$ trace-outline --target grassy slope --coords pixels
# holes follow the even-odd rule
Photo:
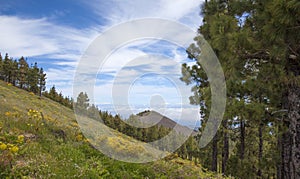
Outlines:
[[[73,111],[46,98],[40,98],[32,94],[9,85],[0,80],[0,178],[7,176],[14,178],[20,176],[26,176],[29,178],[148,178],[216,178],[221,176],[205,171],[199,166],[194,165],[192,162],[180,159],[175,156],[169,157],[163,160],[142,164],[135,164],[117,161],[107,157],[90,146],[89,142],[84,139],[81,134],[73,112]],[[126,146],[134,148],[142,145],[133,139],[129,139],[132,141]],[[116,136],[123,136],[119,132],[113,131]],[[111,136],[102,136],[102,142],[108,138]],[[138,155],[144,155],[143,151]]]

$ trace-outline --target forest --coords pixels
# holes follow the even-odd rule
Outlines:
[[[285,1],[278,0],[252,1],[235,1],[220,0],[216,1],[205,1],[200,13],[203,17],[203,23],[198,30],[199,36],[203,35],[215,52],[222,66],[225,76],[227,91],[227,103],[226,110],[221,127],[209,146],[199,151],[202,164],[214,171],[242,178],[300,178],[300,72],[300,2],[295,0]],[[194,66],[182,65],[182,80],[188,84],[195,84],[192,90],[195,94],[189,98],[192,104],[200,105],[202,118],[200,132],[204,129],[210,110],[211,101],[210,82],[199,62],[201,58],[201,49],[199,49],[200,39],[196,37],[195,42],[187,49],[188,57],[198,63]]]
[[[37,63],[29,65],[24,57],[22,57],[18,60],[14,60],[14,59],[9,57],[8,53],[7,52],[3,60],[3,58],[1,54],[0,55],[0,79],[6,82],[18,87],[40,95],[41,96],[43,91],[45,91],[46,86],[46,75],[44,72],[43,68],[39,68],[37,64]]]
[[[60,92],[56,90],[55,86],[52,86],[49,91],[46,91],[46,78],[47,80],[46,74],[43,69],[44,68],[39,68],[37,62],[33,64],[29,65],[27,61],[23,56],[19,59],[15,59],[11,57],[6,52],[4,59],[0,53],[0,79],[12,85],[17,87],[28,91],[38,95],[47,97],[61,104],[70,108],[73,108],[73,100],[71,97],[65,96]]]

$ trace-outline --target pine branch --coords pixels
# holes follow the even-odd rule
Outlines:
[[[268,52],[262,51],[260,51],[255,53],[249,54],[250,53],[244,54],[243,55],[242,53],[241,58],[246,59],[260,59],[269,60],[270,58],[270,56]]]
[[[288,47],[291,51],[293,53],[295,54],[293,55],[299,56],[299,55],[296,51],[295,52],[289,44]]]
[[[287,30],[296,29],[300,28],[300,25],[296,26],[287,28]]]

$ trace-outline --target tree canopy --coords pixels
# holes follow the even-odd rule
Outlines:
[[[6,54],[4,58],[5,59],[3,59],[0,53],[0,79],[5,81],[6,82],[18,87],[40,95],[41,96],[43,91],[45,91],[46,81],[46,73],[44,73],[43,68],[38,68],[37,62],[33,65],[32,63],[30,67],[24,57],[22,57],[16,61],[12,57],[11,59],[7,53]]]
[[[269,178],[273,177],[282,178],[300,178],[300,172],[300,134],[300,109],[299,105],[300,101],[300,25],[300,3],[296,0],[285,1],[281,0],[268,0],[260,1],[250,0],[240,1],[213,0],[205,2],[202,8],[203,22],[198,31],[211,45],[219,59],[225,74],[227,89],[227,107],[221,128],[210,145],[206,149],[202,150],[203,156],[211,156],[210,158],[204,157],[202,162],[215,171],[220,171],[226,174],[244,178]],[[209,88],[210,82],[197,58],[199,51],[201,59],[201,50],[197,45],[199,38],[195,37],[195,42],[187,50],[189,58],[197,62],[194,66],[182,65],[182,80],[188,84],[194,84],[192,90],[195,94],[189,98],[192,104],[200,105],[202,116],[202,123],[200,131],[204,129],[209,114],[211,97]],[[218,158],[222,161],[219,166]]]

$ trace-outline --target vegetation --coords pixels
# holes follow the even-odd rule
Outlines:
[[[37,63],[31,64],[31,66],[27,63],[27,59],[23,57],[17,60],[15,60],[6,53],[4,60],[0,53],[0,79],[12,85],[31,92],[40,96],[44,95],[45,96],[70,108],[73,108],[73,99],[69,97],[63,97],[62,92],[58,93],[56,90],[54,85],[49,91],[45,91],[46,89],[46,74],[43,69],[38,67]]]
[[[227,110],[221,128],[209,146],[199,151],[202,164],[212,170],[241,178],[300,178],[300,132],[300,117],[299,113],[300,91],[300,23],[299,18],[300,14],[300,3],[296,0],[285,1],[281,0],[249,1],[237,1],[214,0],[205,2],[202,8],[203,24],[198,30],[210,44],[221,62],[225,74],[227,89]],[[192,104],[200,105],[203,119],[200,131],[204,130],[210,109],[210,81],[198,60],[202,58],[198,44],[202,42],[196,36],[195,43],[191,45],[187,51],[190,58],[197,63],[191,67],[184,63],[182,69],[183,75],[182,80],[188,84],[196,84],[192,89],[195,95],[190,98]]]
[[[43,95],[44,96],[63,105],[71,109],[73,109],[73,105],[74,101],[72,98],[65,96],[63,96],[62,92],[58,93],[56,90],[55,86],[52,86],[49,91],[50,92],[46,91],[42,93]]]
[[[14,59],[9,57],[7,53],[6,54],[4,60],[1,55],[0,53],[0,79],[13,85],[18,87],[40,95],[41,96],[43,91],[45,90],[46,80],[46,75],[43,70],[43,68],[38,68],[37,63],[31,64],[30,68],[24,57],[22,57],[18,60],[12,60]]]
[[[171,155],[163,160],[144,164],[139,164],[127,163],[114,160],[104,155],[93,147],[80,131],[73,112],[71,109],[61,105],[47,98],[37,96],[32,93],[19,89],[4,82],[0,81],[0,174],[0,178],[19,178],[23,177],[32,178],[129,178],[221,178],[221,176],[208,171],[199,165],[187,160],[184,160],[175,155]],[[105,142],[110,142],[112,147],[116,148],[122,152],[118,142],[122,142],[122,138],[116,137],[102,136]],[[133,139],[130,139],[134,144],[127,143],[127,147],[135,149],[143,150],[143,146],[137,146]],[[114,131],[116,136],[122,136],[121,132]],[[90,119],[86,121],[95,121]]]
[[[127,119],[123,119],[118,115],[114,115],[110,114],[106,111],[101,111],[94,105],[89,104],[89,99],[87,93],[81,92],[78,96],[75,105],[75,109],[79,115],[80,114],[88,116],[92,119],[96,120],[104,124],[109,127],[118,131],[124,134],[140,141],[149,143],[150,142],[156,141],[168,135],[172,130],[172,128],[158,125],[154,125],[150,127],[146,128],[139,128],[135,126],[143,126],[142,122],[137,117],[143,114],[149,113],[149,111],[145,111],[140,113],[136,115],[132,115]],[[199,149],[193,136],[190,136],[188,140],[178,149],[177,148],[176,154],[180,157],[184,159],[188,159],[197,163],[199,159],[199,155],[194,155]],[[183,134],[176,132],[173,140],[164,140],[163,145],[162,143],[158,145],[156,143],[152,146],[163,151],[169,151],[173,149],[175,144],[174,142],[178,141],[179,142],[182,137],[183,139]],[[136,125],[129,125],[134,124]]]

